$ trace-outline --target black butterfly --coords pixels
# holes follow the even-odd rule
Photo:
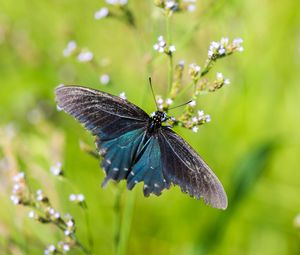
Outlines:
[[[103,92],[88,88],[76,86],[58,86],[56,90],[56,99],[58,106],[81,122],[96,138],[96,144],[100,154],[104,157],[101,165],[107,174],[103,184],[104,187],[111,178],[118,182],[123,179],[127,179],[127,188],[131,190],[139,182],[144,182],[144,195],[149,196],[151,192],[159,196],[164,188],[169,188],[171,184],[179,185],[183,191],[198,199],[202,197],[205,202],[216,208],[227,209],[227,197],[222,185],[216,176],[208,166],[200,157],[195,150],[169,127],[161,124],[167,120],[167,113],[158,111],[151,117],[140,108],[124,99]]]

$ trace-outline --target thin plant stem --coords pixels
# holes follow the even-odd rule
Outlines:
[[[114,207],[115,219],[115,231],[114,238],[115,254],[118,254],[119,247],[120,243],[121,227],[121,198],[122,190],[121,188],[117,186],[117,191],[115,199]]]
[[[86,223],[87,235],[89,247],[89,249],[92,253],[93,251],[94,245],[93,238],[92,234],[91,229],[89,218],[87,211],[87,208],[83,208],[85,220]]]
[[[120,231],[120,238],[117,253],[115,254],[120,255],[125,255],[127,252],[127,246],[129,238],[134,210],[135,203],[136,197],[134,189],[133,191],[126,193],[128,194],[126,203],[124,209],[124,211],[122,219],[122,227]]]
[[[169,61],[168,68],[168,86],[167,93],[169,93],[171,89],[172,85],[173,77],[173,57],[171,52],[170,54],[168,54]],[[171,37],[170,24],[170,20],[171,18],[167,13],[166,18],[166,27],[167,41],[167,45],[171,46]]]

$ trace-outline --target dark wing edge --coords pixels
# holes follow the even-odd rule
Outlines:
[[[142,126],[148,121],[149,117],[143,110],[128,101],[116,96],[111,95],[107,93],[85,87],[77,86],[68,86],[60,85],[55,90],[56,100],[58,107],[62,109],[83,124],[87,129],[91,131],[93,135],[99,135],[103,137],[103,139],[108,139],[115,138],[111,135],[118,136],[124,132],[129,131]],[[110,133],[110,138],[105,136]]]
[[[203,198],[204,202],[210,204],[212,207],[220,209],[226,209],[228,204],[227,200],[227,196],[221,183],[217,177],[205,162],[201,158],[195,150],[182,138],[169,128],[162,128],[159,137],[159,143],[161,148],[164,167],[164,177],[174,184],[179,185],[182,191],[198,199]]]

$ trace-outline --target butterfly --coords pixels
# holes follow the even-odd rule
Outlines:
[[[151,116],[137,106],[122,98],[104,92],[81,86],[67,86],[61,85],[55,89],[57,106],[75,118],[96,137],[96,146],[99,153],[103,158],[101,165],[107,174],[101,186],[105,186],[111,179],[117,182],[127,180],[127,187],[130,191],[138,182],[143,182],[143,192],[146,197],[151,194],[160,195],[163,189],[169,189],[171,185],[179,185],[182,191],[197,199],[203,198],[204,202],[216,208],[227,209],[227,196],[221,183],[209,167],[186,141],[173,131],[171,126],[165,125],[168,118],[166,113],[158,110]]]

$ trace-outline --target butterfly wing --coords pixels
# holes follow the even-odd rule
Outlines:
[[[88,88],[77,86],[59,86],[56,90],[56,99],[58,106],[81,122],[93,135],[97,136],[96,144],[100,153],[104,158],[101,164],[107,175],[103,183],[104,186],[110,178],[117,181],[126,178],[131,169],[134,159],[145,142],[146,127],[150,117],[141,109],[128,101],[106,93]]]
[[[205,202],[216,208],[225,209],[227,208],[227,197],[222,185],[216,176],[208,166],[191,146],[172,130],[166,127],[162,127],[158,139],[162,157],[163,167],[163,174],[166,180],[180,186],[183,192],[185,192],[198,199],[203,198]]]
[[[149,196],[152,192],[156,195],[160,195],[162,190],[170,187],[169,181],[164,177],[163,170],[163,166],[161,158],[161,152],[158,140],[158,134],[152,134],[143,147],[139,156],[135,162],[130,173],[127,178],[127,188],[131,189],[138,183],[142,181],[144,182],[144,196]]]

